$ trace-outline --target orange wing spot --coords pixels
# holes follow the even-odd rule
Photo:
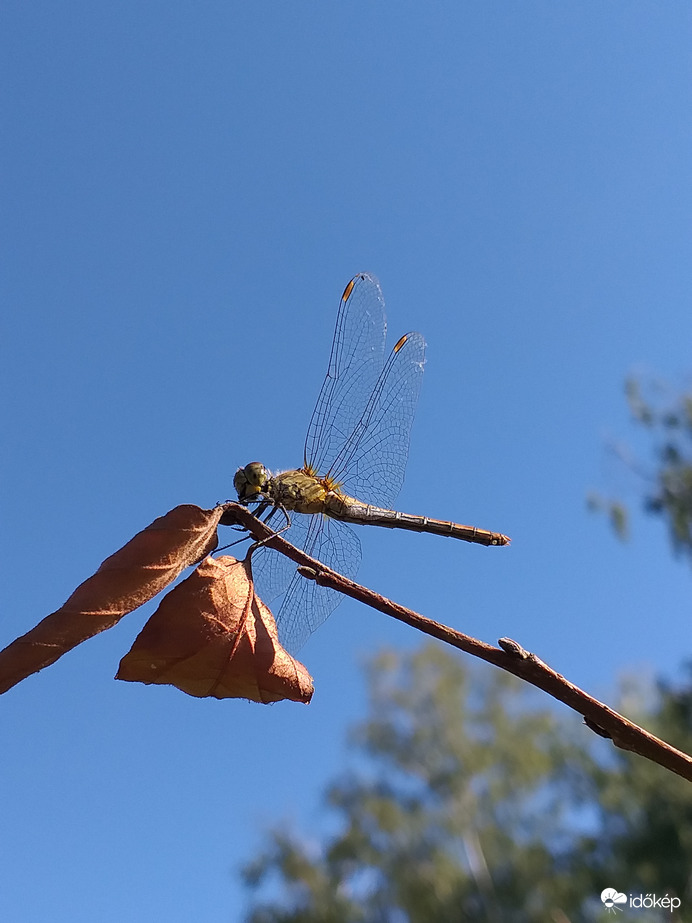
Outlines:
[[[354,287],[355,283],[359,277],[357,276],[352,279],[347,285],[342,295],[342,301],[346,301],[350,296]]]
[[[310,464],[306,463],[303,467],[302,471],[306,474],[316,478],[317,476],[317,470]]]
[[[408,338],[408,334],[404,334],[395,345],[392,352],[397,353],[403,347]]]

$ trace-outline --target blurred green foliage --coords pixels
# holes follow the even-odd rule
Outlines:
[[[667,526],[675,552],[684,556],[692,563],[692,393],[683,391],[671,397],[669,390],[654,382],[643,383],[640,379],[629,378],[625,386],[627,400],[633,419],[650,433],[653,463],[645,459],[636,466],[640,479],[643,506],[646,512],[662,518]],[[616,534],[623,539],[628,538],[630,514],[627,506],[621,501],[606,498],[592,491],[587,498],[589,508],[607,515]]]
[[[690,861],[692,854],[692,785],[658,766],[612,747],[585,729],[574,714],[548,706],[533,689],[500,671],[464,666],[459,657],[439,647],[427,646],[413,654],[382,653],[369,664],[370,716],[351,736],[359,769],[347,772],[328,789],[326,801],[338,820],[338,831],[317,841],[284,829],[272,833],[265,851],[246,867],[244,876],[257,901],[247,919],[252,923],[449,923],[453,921],[591,923],[610,918],[598,895],[608,886],[627,893],[677,894],[692,912]],[[661,686],[646,689],[633,680],[627,692],[627,713],[684,750],[692,750],[691,693]],[[637,921],[692,919],[668,910],[663,918],[640,910]]]
[[[294,831],[277,830],[269,835],[266,849],[244,869],[244,879],[254,899],[247,923],[579,923],[610,920],[615,910],[605,908],[598,896],[605,887],[632,894],[679,897],[680,910],[635,910],[638,923],[692,921],[692,785],[657,765],[618,749],[587,731],[573,714],[549,707],[532,689],[500,671],[468,666],[441,647],[427,646],[413,654],[384,653],[373,659],[367,670],[371,716],[352,733],[353,752],[360,770],[351,770],[329,787],[325,801],[338,820],[338,832],[306,840]],[[636,464],[645,511],[666,521],[674,550],[692,561],[692,393],[680,393],[671,400],[658,386],[630,378],[625,387],[632,418],[650,433],[654,463]],[[692,665],[681,689],[662,682],[647,688],[636,677],[623,686],[620,711],[680,749],[692,753]],[[626,503],[591,493],[588,506],[607,515],[618,537],[627,538],[631,517]]]

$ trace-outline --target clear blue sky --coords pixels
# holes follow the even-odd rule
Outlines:
[[[691,574],[671,557],[662,527],[637,516],[633,542],[622,547],[584,505],[589,487],[610,489],[636,501],[635,485],[602,451],[605,435],[644,446],[628,423],[622,381],[637,369],[688,384],[691,371],[692,11],[683,2],[444,2],[434,3],[42,2],[6,0],[1,22],[3,304],[2,643],[8,643],[62,603],[75,586],[136,531],[179,502],[212,505],[231,496],[234,468],[256,458],[277,469],[300,463],[305,429],[324,373],[339,295],[350,276],[364,269],[380,277],[392,336],[420,328],[428,342],[428,359],[400,508],[510,533],[510,549],[475,548],[441,538],[368,530],[360,576],[365,584],[487,641],[512,636],[588,691],[611,698],[618,675],[630,669],[672,676],[690,651]],[[264,827],[283,818],[312,836],[325,826],[320,793],[348,759],[345,728],[364,713],[361,659],[384,644],[408,649],[420,641],[411,631],[348,600],[301,652],[317,684],[310,707],[192,699],[171,688],[113,682],[116,666],[154,607],[149,605],[1,697],[0,918],[16,923],[239,919],[245,898],[235,870],[260,848]]]

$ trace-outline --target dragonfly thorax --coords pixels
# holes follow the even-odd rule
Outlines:
[[[302,469],[283,471],[273,477],[268,481],[266,496],[273,502],[285,509],[305,514],[313,514],[325,512],[326,499],[330,491],[323,481]]]
[[[283,509],[306,514],[313,514],[325,511],[326,498],[332,491],[330,486],[309,472],[301,469],[294,469],[281,472],[273,476],[260,462],[253,462],[243,468],[238,469],[234,478],[234,485],[241,503],[268,501]]]

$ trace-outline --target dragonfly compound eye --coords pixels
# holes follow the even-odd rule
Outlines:
[[[260,462],[253,462],[242,468],[237,469],[234,479],[234,485],[239,499],[241,503],[247,502],[252,498],[263,492],[267,484],[269,477],[267,470]]]

